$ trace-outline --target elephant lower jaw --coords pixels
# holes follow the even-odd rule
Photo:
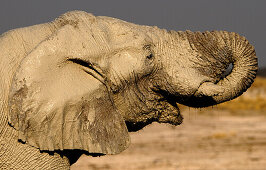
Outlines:
[[[180,113],[177,115],[173,115],[169,113],[170,114],[166,114],[162,115],[157,119],[152,120],[152,119],[149,120],[145,122],[131,122],[127,121],[125,122],[128,130],[130,132],[134,132],[138,131],[142,129],[146,126],[152,123],[153,122],[163,123],[167,123],[175,126],[180,125],[183,121],[183,117]]]
[[[167,123],[173,125],[180,125],[183,121],[183,117],[180,113],[178,106],[175,104],[173,105],[166,101],[161,101],[156,107],[154,111],[148,114],[144,114],[142,119],[138,121],[125,121],[129,132],[134,132],[139,130],[152,123],[153,122],[163,123]]]
[[[167,123],[173,125],[180,125],[183,121],[183,117],[180,112],[178,106],[177,108],[177,104],[175,108],[174,106],[174,111],[173,108],[171,108],[165,109],[159,117],[157,121],[157,122],[162,123]]]

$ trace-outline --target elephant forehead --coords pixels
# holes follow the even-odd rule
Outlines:
[[[110,60],[110,64],[113,68],[114,69],[123,71],[123,72],[127,70],[133,70],[135,68],[136,71],[136,68],[141,67],[138,65],[141,65],[143,63],[142,58],[143,58],[144,54],[139,50],[137,49],[130,49],[132,50],[123,51],[116,53],[112,58],[112,60]],[[141,55],[143,54],[143,56]]]
[[[152,42],[152,41],[151,37],[147,34],[148,30],[147,26],[143,26],[131,23],[126,22],[118,19],[107,17],[96,17],[100,24],[101,23],[105,23],[105,27],[109,28],[107,33],[106,31],[106,36],[108,37],[110,42],[113,46],[114,47],[118,47],[122,48],[132,46],[140,46],[140,44]]]
[[[92,20],[90,14],[89,16],[85,15],[78,15],[75,21],[75,25],[67,24],[72,26],[72,31],[79,35],[77,36],[72,33],[69,33],[72,38],[79,41],[73,44],[81,44],[82,49],[78,51],[84,51],[83,49],[89,50],[97,55],[107,52],[111,50],[115,50],[130,47],[139,47],[148,44],[152,43],[152,39],[149,34],[147,34],[152,27],[138,25],[126,22],[115,18],[98,16]],[[67,48],[70,49],[73,51],[73,48]],[[73,23],[73,21],[71,22],[69,21],[68,23]]]
[[[112,46],[115,48],[120,48],[133,47],[137,47],[144,46],[144,44],[147,44],[151,42],[151,40],[148,35],[141,31],[137,31],[132,29],[132,28],[130,29],[119,26],[118,27],[114,29],[114,32],[115,33],[111,34],[112,40],[111,38]],[[117,28],[117,31],[115,31],[116,30]]]

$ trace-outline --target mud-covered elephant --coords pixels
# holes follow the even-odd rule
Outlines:
[[[251,85],[256,75],[257,69],[257,60],[254,49],[244,37],[232,32],[218,31],[200,33],[187,31],[183,32],[169,31],[155,27],[138,25],[108,17],[97,16],[79,11],[72,11],[61,16],[52,22],[8,31],[0,36],[0,110],[0,168],[15,169],[67,169],[83,152],[89,155],[98,154],[113,154],[120,153],[128,147],[130,141],[128,131],[135,131],[155,121],[177,125],[182,123],[182,117],[176,103],[194,107],[204,107],[213,105],[233,99],[245,92]],[[234,65],[229,73],[225,73],[230,64]]]

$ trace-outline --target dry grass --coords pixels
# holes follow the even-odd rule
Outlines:
[[[207,138],[212,139],[229,139],[235,137],[236,137],[237,133],[234,131],[222,131],[220,132],[215,132],[208,136],[207,137]]]
[[[262,88],[266,89],[266,78],[264,77],[258,77],[254,80],[256,81],[252,84],[251,89],[254,88]]]
[[[266,114],[266,98],[257,97],[252,100],[253,99],[247,99],[243,97],[242,97],[237,100],[229,101],[231,102],[224,103],[218,106],[218,109],[228,109],[232,111],[243,110],[248,110],[261,111],[265,111]]]

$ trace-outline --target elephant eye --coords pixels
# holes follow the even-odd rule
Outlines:
[[[155,56],[152,54],[151,46],[149,43],[148,45],[144,45],[143,49],[149,53],[150,54],[146,56],[147,59],[151,59]]]
[[[152,59],[153,58],[153,54],[151,54],[147,56],[147,59]]]

